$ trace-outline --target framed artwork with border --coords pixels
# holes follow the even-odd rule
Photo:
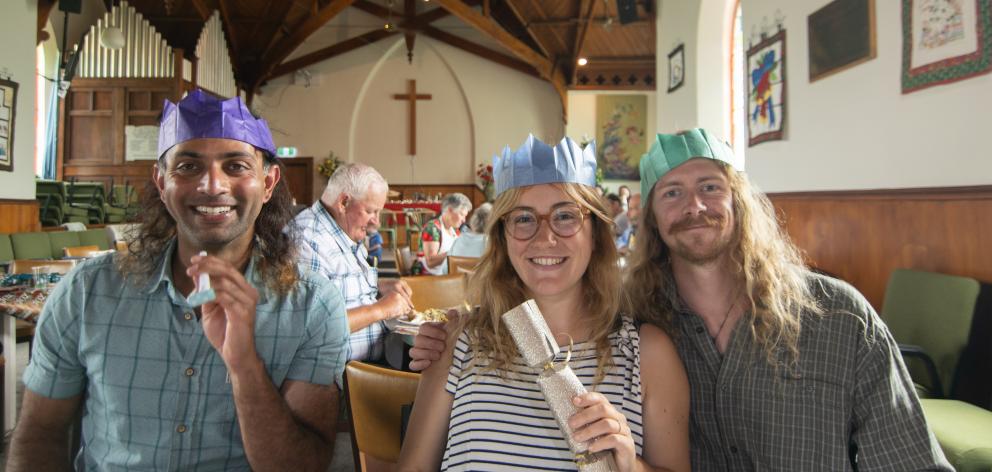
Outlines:
[[[783,139],[786,114],[786,76],[785,72],[786,44],[786,30],[780,30],[770,37],[763,37],[761,41],[748,49],[746,60],[747,108],[746,108],[748,128],[748,147],[764,142]]]
[[[0,171],[13,171],[14,131],[16,104],[16,97],[18,84],[8,79],[0,79]]]
[[[684,44],[678,44],[668,55],[668,67],[669,79],[667,92],[670,93],[676,90],[684,84],[685,74]]]
[[[992,72],[992,3],[988,0],[902,0],[903,55],[901,81],[903,95],[932,86],[949,83]]]
[[[875,0],[834,0],[808,16],[809,81],[813,82],[870,60],[876,57]]]

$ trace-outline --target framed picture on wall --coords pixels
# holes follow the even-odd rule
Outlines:
[[[598,168],[602,170],[606,179],[639,180],[639,160],[647,150],[646,130],[647,126],[647,95],[610,95],[602,94],[596,96],[596,135]]]
[[[903,55],[901,81],[904,94],[936,85],[944,84],[992,72],[992,3],[986,0],[902,0]]]
[[[16,96],[18,84],[8,79],[0,79],[0,171],[13,171],[13,146],[16,100]]]
[[[684,44],[679,44],[673,51],[668,54],[668,67],[669,79],[667,92],[671,93],[683,85],[685,77],[685,73]]]
[[[808,35],[809,77],[811,82],[836,73],[872,59],[876,56],[875,17],[874,0],[835,0],[808,16]]]
[[[749,135],[748,145],[752,146],[766,141],[782,139],[786,115],[786,77],[785,73],[786,37],[785,30],[780,30],[777,34],[763,39],[747,51],[746,75],[748,105],[746,109]]]

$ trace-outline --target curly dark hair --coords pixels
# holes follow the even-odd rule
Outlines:
[[[254,224],[256,244],[254,250],[258,252],[257,271],[270,289],[281,295],[289,293],[295,285],[299,276],[296,264],[296,233],[289,224],[294,216],[292,209],[292,198],[284,178],[280,178],[273,190],[271,198],[263,206]],[[139,282],[147,281],[159,266],[162,255],[168,245],[176,235],[176,223],[161,199],[154,181],[148,180],[141,197],[141,209],[138,228],[128,243],[128,252],[117,259],[121,272]],[[282,164],[265,155],[265,169],[272,165],[280,165],[281,175],[286,176]]]

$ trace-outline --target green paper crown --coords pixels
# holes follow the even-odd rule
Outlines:
[[[697,128],[677,134],[657,134],[656,139],[648,152],[641,158],[639,166],[640,170],[642,202],[642,207],[647,205],[650,191],[659,179],[673,169],[693,158],[706,158],[724,162],[730,165],[740,172],[744,170],[743,158],[737,159],[728,145],[715,137],[703,128]]]

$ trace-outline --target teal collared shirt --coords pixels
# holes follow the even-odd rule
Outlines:
[[[39,321],[31,361],[24,375],[25,387],[40,395],[55,399],[84,394],[82,448],[76,460],[77,470],[249,470],[249,465],[243,448],[230,382],[222,358],[209,343],[192,308],[176,289],[170,273],[174,241],[162,256],[157,273],[138,287],[116,269],[111,255],[84,262],[61,281],[49,297]],[[347,355],[348,327],[342,296],[327,280],[304,270],[295,289],[283,297],[270,291],[258,277],[253,256],[245,273],[247,280],[261,292],[256,311],[256,349],[277,389],[288,379],[324,385],[340,381]]]

